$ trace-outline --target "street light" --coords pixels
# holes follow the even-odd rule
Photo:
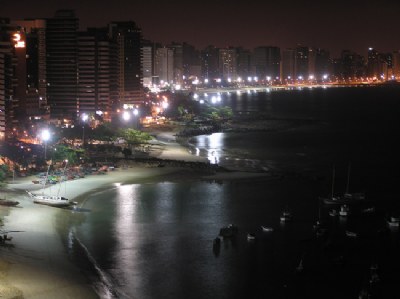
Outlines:
[[[44,141],[45,146],[44,157],[45,161],[47,158],[47,142],[50,138],[50,131],[47,129],[43,129],[41,133],[41,137],[42,141]]]
[[[83,124],[82,129],[83,127],[82,138],[82,146],[84,146],[85,142],[84,130],[86,121],[88,120],[88,115],[85,113],[83,113],[81,119],[82,117]]]

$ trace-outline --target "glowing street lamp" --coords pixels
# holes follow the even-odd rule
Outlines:
[[[82,117],[83,124],[82,129],[83,127],[82,138],[82,145],[86,144],[85,143],[85,138],[84,134],[85,124],[88,119],[88,115],[85,113],[83,113],[81,119]]]
[[[130,113],[126,111],[124,111],[122,116],[124,121],[129,121],[130,117]]]
[[[44,141],[45,146],[44,157],[45,161],[47,158],[47,142],[50,138],[50,131],[47,129],[43,129],[41,133],[41,137],[42,141]]]

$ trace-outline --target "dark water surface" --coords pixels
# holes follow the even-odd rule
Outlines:
[[[181,181],[126,185],[92,195],[86,200],[84,208],[90,210],[77,224],[71,226],[68,246],[72,257],[88,275],[102,298],[301,298],[358,298],[360,290],[367,289],[378,298],[397,298],[400,280],[399,233],[387,229],[385,218],[388,212],[399,208],[399,174],[400,88],[347,88],[308,90],[222,96],[223,103],[242,113],[261,111],[271,118],[312,120],[298,126],[271,132],[224,133],[196,137],[190,142],[204,155],[224,166],[236,168],[273,170],[284,174],[278,179],[264,179],[227,182]],[[336,193],[345,192],[347,168],[351,161],[351,191],[364,191],[372,202],[353,210],[353,214],[345,220],[328,216],[329,208],[320,204],[317,196],[330,194],[332,165],[336,170]],[[220,248],[213,248],[213,242],[221,227],[235,223],[240,229],[235,239],[222,240]],[[328,231],[323,237],[316,237],[312,226],[319,217],[327,224]],[[293,212],[293,222],[281,224],[278,217],[286,206]],[[370,283],[372,263],[378,265],[379,282]],[[363,214],[360,210],[373,205],[377,212],[372,214]],[[256,234],[256,241],[249,242],[246,238],[248,231]],[[262,232],[261,225],[273,227],[271,234]],[[345,230],[358,233],[356,238],[346,237]],[[296,270],[301,260],[305,269],[300,273]]]

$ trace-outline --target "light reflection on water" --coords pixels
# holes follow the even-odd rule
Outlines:
[[[219,164],[221,161],[222,151],[225,147],[224,142],[224,133],[213,133],[215,134],[207,135],[202,135],[197,138],[196,151],[196,155],[200,156],[200,151],[199,147],[206,150],[207,151],[206,156],[210,163],[213,164]]]

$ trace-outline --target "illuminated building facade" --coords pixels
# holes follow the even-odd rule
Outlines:
[[[152,43],[150,42],[144,42],[142,46],[142,61],[143,81],[143,86],[145,87],[149,87],[152,85],[153,81],[153,50]]]
[[[12,137],[13,128],[18,126],[24,114],[24,109],[26,98],[26,47],[25,36],[22,30],[17,26],[10,24],[9,19],[0,19],[0,105],[0,140],[6,137]]]
[[[368,49],[367,62],[367,76],[371,78],[375,78],[375,79],[379,78],[379,53],[374,48],[370,48]]]
[[[35,19],[33,20],[13,20],[13,24],[18,25],[24,32],[26,36],[26,99],[25,112],[26,116],[39,118],[44,117],[48,114],[49,110],[47,104],[46,63],[46,21],[43,19]]]
[[[237,77],[237,64],[236,53],[236,49],[232,48],[229,48],[225,49],[219,49],[219,71],[222,78],[226,80],[231,78],[232,79]]]

